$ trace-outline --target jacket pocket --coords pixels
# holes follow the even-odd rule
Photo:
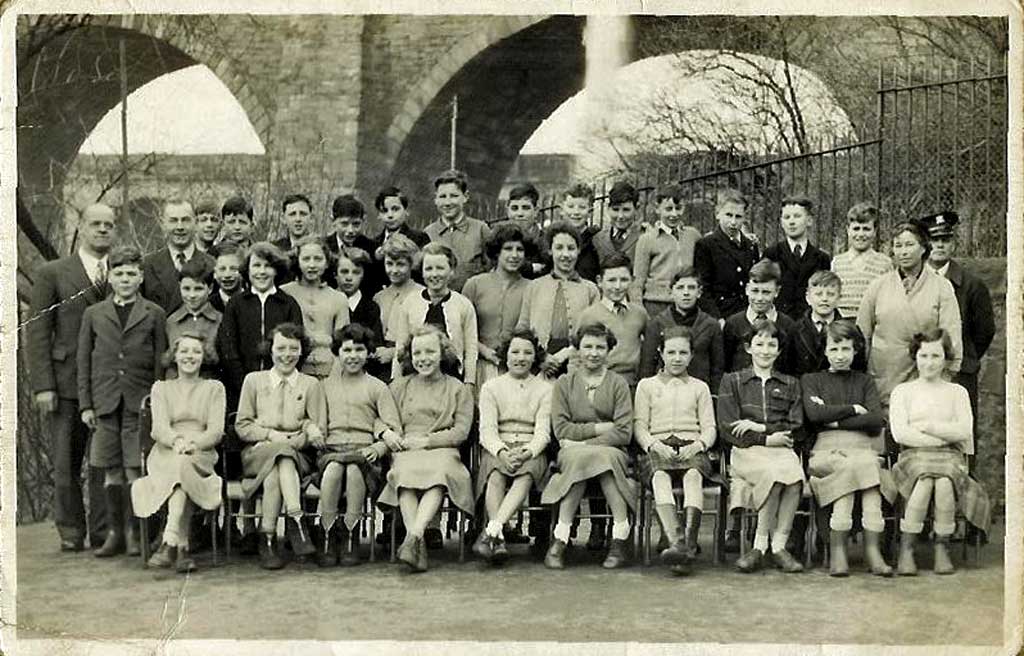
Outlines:
[[[55,361],[60,361],[62,362],[66,360],[68,355],[68,352],[66,348],[62,346],[56,346],[51,349],[51,359]]]

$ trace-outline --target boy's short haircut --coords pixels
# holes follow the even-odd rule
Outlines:
[[[210,287],[213,283],[213,267],[208,264],[205,259],[195,258],[184,263],[178,274],[179,281],[189,278]]]
[[[594,191],[590,186],[582,182],[577,181],[573,183],[563,191],[563,197],[570,196],[574,198],[581,198],[586,199],[589,203],[593,203],[594,197]]]
[[[422,252],[423,257],[430,255],[444,255],[447,259],[452,270],[456,269],[458,262],[457,257],[453,250],[446,245],[438,242],[431,242],[423,247]]]
[[[774,261],[767,259],[762,259],[751,267],[749,274],[748,281],[752,283],[759,283],[774,282],[779,285],[781,278],[781,271],[779,265]]]
[[[600,271],[602,275],[609,270],[619,268],[625,268],[632,276],[632,266],[628,257],[620,253],[615,253],[600,263]]]
[[[778,341],[780,348],[785,340],[786,334],[776,322],[769,320],[762,320],[760,321],[755,321],[751,327],[744,333],[743,340],[744,345],[749,346],[754,338],[759,335],[764,335],[770,338],[774,338]]]
[[[703,283],[701,280],[699,275],[694,267],[690,266],[686,266],[675,273],[672,277],[670,285],[670,289],[674,287],[681,279],[695,279],[699,287],[703,287]]]
[[[716,198],[716,208],[720,207],[726,204],[738,204],[743,206],[745,210],[748,206],[748,201],[745,195],[737,189],[731,188],[726,188],[718,191]]]
[[[467,175],[462,171],[455,169],[450,169],[433,178],[433,186],[436,191],[442,184],[454,184],[464,193],[468,192],[469,184]]]
[[[108,267],[111,271],[119,266],[132,265],[138,266],[141,270],[142,262],[142,255],[139,249],[130,245],[122,245],[113,249],[108,257]]]
[[[240,261],[247,259],[247,255],[244,248],[238,244],[229,240],[225,240],[216,244],[210,249],[208,254],[216,259],[225,255],[236,255]]]
[[[855,352],[859,354],[864,353],[866,348],[866,340],[862,332],[853,320],[849,319],[838,319],[828,324],[826,331],[827,338],[833,341],[852,340],[854,344]]]
[[[799,194],[795,194],[784,197],[781,204],[783,208],[788,205],[796,205],[804,208],[808,213],[813,215],[814,211],[814,203],[812,199],[805,195]]]
[[[565,234],[571,237],[579,248],[581,245],[581,237],[579,232],[572,223],[566,220],[560,220],[552,223],[546,228],[544,236],[547,248],[550,251],[553,240],[558,234]]]
[[[223,205],[221,209],[221,216],[225,217],[229,215],[246,215],[251,221],[253,218],[253,206],[244,197],[236,195],[229,198]]]
[[[635,187],[627,181],[619,181],[614,183],[608,193],[607,199],[609,205],[615,205],[627,203],[631,203],[636,206],[639,201],[639,193]]]
[[[837,274],[829,270],[820,270],[812,274],[808,281],[808,289],[814,287],[834,287],[841,292],[842,284],[842,280]]]
[[[368,351],[372,351],[376,346],[376,336],[373,330],[358,323],[349,323],[336,331],[332,337],[331,351],[337,356],[343,343],[347,341],[351,341],[364,346]]]
[[[275,278],[278,279],[285,274],[288,270],[290,262],[287,256],[275,245],[266,241],[255,243],[250,249],[243,263],[242,279],[247,281],[249,267],[251,260],[254,256],[262,259],[269,264],[275,269]]]
[[[684,199],[684,192],[681,185],[673,183],[674,184],[663,185],[658,187],[655,196],[655,202],[658,204],[667,199],[672,199],[678,204],[682,203]]]
[[[859,202],[851,207],[847,213],[847,219],[848,223],[873,223],[877,225],[880,214],[879,210],[872,202]]]
[[[332,204],[332,216],[334,219],[343,218],[357,218],[361,219],[365,217],[365,208],[362,202],[352,194],[344,194],[335,198]]]
[[[515,200],[524,199],[529,199],[536,208],[539,204],[540,196],[538,191],[534,185],[530,183],[516,184],[509,192],[507,203],[510,203]]]
[[[400,233],[395,233],[386,239],[382,246],[382,254],[383,258],[389,258],[393,260],[404,260],[410,263],[411,266],[415,268],[419,263],[421,252],[417,244],[408,237]]]
[[[215,201],[204,200],[197,203],[195,207],[195,215],[205,214],[220,216],[219,207]]]
[[[286,211],[288,206],[294,204],[301,202],[305,203],[310,211],[312,211],[312,204],[309,198],[305,195],[300,193],[286,195],[282,202],[282,212]]]
[[[407,196],[402,190],[395,186],[389,186],[380,190],[375,199],[374,206],[379,212],[384,210],[384,203],[388,197],[397,197],[404,208],[408,210],[409,200]]]
[[[663,330],[661,334],[660,345],[659,351],[663,349],[668,340],[675,338],[684,338],[692,345],[692,332],[689,326],[682,325],[672,325]]]
[[[365,273],[372,264],[371,256],[363,249],[355,247],[347,247],[342,249],[341,254],[339,254],[339,260],[343,257],[362,269]]]

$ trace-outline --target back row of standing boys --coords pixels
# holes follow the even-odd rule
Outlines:
[[[212,455],[226,410],[238,410],[237,432],[250,446],[241,454],[246,494],[263,493],[264,532],[258,544],[265,567],[283,565],[276,539],[268,530],[284,501],[289,542],[297,554],[313,552],[297,496],[300,479],[312,472],[323,487],[321,563],[337,562],[339,541],[346,543],[342,560],[355,561],[356,522],[363,497],[380,483],[379,458],[390,451],[394,462],[380,502],[400,505],[409,534],[398,555],[415,569],[426,568],[426,549],[441,539],[432,521],[444,490],[459,507],[474,510],[449,461],[396,463],[411,447],[397,435],[419,421],[429,436],[459,420],[465,388],[444,408],[445,389],[415,386],[422,372],[413,343],[437,327],[437,352],[453,355],[450,374],[492,393],[479,394],[484,459],[476,493],[485,497],[488,521],[474,548],[491,560],[505,557],[502,527],[526,498],[530,482],[498,490],[488,478],[496,469],[512,481],[545,448],[533,438],[538,415],[513,432],[494,407],[510,404],[495,393],[534,398],[507,380],[521,366],[525,340],[542,380],[571,372],[580,378],[595,446],[615,450],[615,440],[600,442],[620,419],[597,409],[605,362],[654,423],[673,422],[653,409],[650,396],[666,392],[637,382],[669,368],[667,335],[684,326],[686,361],[671,376],[698,380],[720,396],[724,372],[766,373],[756,354],[766,340],[777,348],[760,387],[792,402],[800,397],[794,376],[838,369],[826,349],[850,340],[861,345],[845,369],[864,370],[868,345],[899,342],[905,352],[916,333],[943,328],[952,372],[970,393],[969,417],[977,406],[977,367],[995,333],[988,290],[951,260],[957,216],[949,211],[910,226],[931,266],[899,272],[908,300],[938,272],[949,280],[937,295],[946,303],[907,300],[903,319],[885,313],[881,277],[893,273],[892,259],[874,250],[879,212],[863,202],[848,211],[848,251],[834,258],[808,241],[814,204],[804,196],[784,199],[780,221],[786,238],[763,253],[743,229],[748,201],[734,189],[718,192],[715,229],[703,237],[684,222],[685,204],[679,187],[658,189],[653,227],[635,222],[639,194],[629,183],[617,183],[607,195],[610,225],[602,230],[589,225],[593,194],[585,185],[573,185],[561,199],[562,220],[542,230],[537,220],[538,192],[529,184],[511,189],[506,220],[492,227],[463,213],[469,187],[463,173],[449,170],[434,181],[438,218],[421,232],[408,225],[407,199],[398,188],[383,189],[374,201],[384,230],[373,239],[363,234],[364,205],[350,194],[332,202],[333,231],[324,238],[309,234],[313,204],[303,195],[288,196],[281,206],[289,234],[275,242],[251,243],[253,208],[237,196],[218,209],[172,200],[163,207],[166,248],[142,258],[132,247],[110,250],[114,213],[100,204],[84,211],[78,257],[92,287],[74,344],[60,344],[59,316],[61,260],[42,268],[29,335],[37,402],[61,421],[68,404],[50,408],[64,362],[70,360],[80,418],[92,431],[88,462],[103,473],[106,535],[91,521],[90,541],[102,557],[137,548],[134,515],[148,516],[167,503],[170,515],[154,563],[190,571],[187,521],[193,506],[216,508],[220,485]],[[673,542],[662,558],[682,572],[694,555],[699,524],[693,477],[684,476],[687,540],[676,522],[666,471],[683,470],[714,476],[703,455],[715,436],[713,413],[709,437],[706,415],[669,428],[661,447],[652,427],[637,428],[660,520]],[[534,532],[548,565],[558,568],[586,479],[598,478],[615,515],[606,567],[622,564],[629,527],[621,502],[632,500],[621,464],[607,454],[590,455],[581,463],[559,457],[556,476],[533,472],[534,488],[546,482],[543,502],[563,502],[551,547],[545,529]],[[761,513],[754,548],[738,563],[746,572],[759,566],[771,531],[775,564],[792,572],[800,567],[786,551],[792,487],[783,464],[747,464],[776,474],[731,493]],[[730,381],[730,444],[763,445],[775,404],[757,402],[750,418],[741,377]],[[85,535],[80,492],[58,479],[57,518],[64,550],[81,550]],[[872,363],[875,400],[841,401],[865,415],[887,408],[893,388],[910,377],[884,362]],[[138,407],[152,388],[155,442],[147,476],[139,480]],[[343,378],[364,371],[391,385],[400,418],[355,406],[380,404],[382,386]],[[80,467],[84,447],[69,446],[57,478]],[[857,336],[828,328],[841,317],[858,319]],[[801,423],[766,437],[790,447]],[[580,336],[604,342],[607,353],[591,357]],[[342,527],[332,531],[341,492],[348,498]],[[603,549],[605,532],[597,521],[588,547]],[[301,361],[301,371],[324,384],[313,388],[291,375]],[[852,503],[831,526],[844,535]],[[316,468],[300,446],[319,446]],[[65,417],[55,438],[74,439]],[[834,559],[833,573],[845,574],[845,559]],[[885,574],[888,566],[874,559],[871,570]],[[973,454],[972,437],[958,449]],[[370,331],[340,331],[352,323]],[[364,358],[345,357],[364,347]],[[677,440],[687,430],[696,439]]]

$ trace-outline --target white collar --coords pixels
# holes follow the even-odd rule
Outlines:
[[[769,321],[776,322],[778,318],[778,311],[774,306],[765,313]],[[753,324],[758,314],[748,305],[746,312],[746,317],[751,324]]]
[[[270,372],[274,379],[275,386],[279,385],[283,382],[289,387],[294,389],[298,380],[298,370],[296,369],[291,372],[288,376],[283,376],[275,369],[271,369]]]
[[[277,289],[275,285],[273,285],[264,292],[260,292],[253,290],[253,294],[257,296],[262,304],[265,304],[268,297],[276,293]]]
[[[105,272],[107,269],[107,254],[104,254],[100,259],[87,252],[84,248],[78,248],[78,255],[89,278],[94,282],[98,264],[102,264]]]
[[[173,245],[168,245],[168,249],[172,260],[177,266],[176,257],[177,253],[182,253],[186,262],[190,261],[194,255],[196,248],[194,240],[184,249],[179,249]]]
[[[347,298],[349,310],[354,312],[362,298],[362,294],[361,290],[356,289],[358,290]]]
[[[801,248],[801,253],[805,254],[807,251],[809,240],[806,235],[800,240],[793,240],[787,236],[786,239],[791,252],[795,252],[795,248],[799,245]]]
[[[680,230],[682,226],[678,223],[674,229],[670,227],[662,221],[658,220],[655,224],[655,228],[668,234],[674,236],[675,232]]]
[[[617,314],[615,303],[610,299],[606,297],[602,297],[601,302],[612,314]],[[628,308],[628,303],[624,300],[619,302],[624,308]]]
[[[934,272],[944,277],[948,278],[948,274],[950,266],[950,261],[947,261],[943,266],[937,269],[933,269]]]

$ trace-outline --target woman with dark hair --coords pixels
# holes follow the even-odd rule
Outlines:
[[[378,501],[382,505],[399,506],[408,533],[398,552],[398,558],[416,572],[426,571],[428,564],[424,530],[437,513],[446,493],[454,505],[471,516],[474,509],[470,474],[460,459],[459,446],[467,439],[473,417],[473,395],[470,387],[441,371],[442,359],[455,359],[449,340],[437,326],[429,323],[412,329],[407,347],[403,349],[402,360],[412,365],[415,374],[399,377],[390,384],[404,433],[393,437],[386,434],[382,437],[392,453],[392,465],[387,475],[387,483]]]
[[[516,326],[520,315],[524,293],[531,282],[522,276],[523,267],[534,248],[532,243],[517,224],[507,222],[499,225],[491,234],[486,245],[488,260],[496,263],[493,270],[473,276],[464,285],[462,293],[472,304],[476,311],[479,355],[476,380],[478,390],[487,381],[497,376],[505,364],[499,356],[498,350]]]
[[[216,447],[224,433],[225,391],[220,381],[201,378],[200,373],[206,351],[205,339],[201,334],[185,332],[173,341],[169,350],[178,374],[175,379],[153,383],[151,395],[153,445],[147,457],[147,475],[134,481],[131,488],[132,506],[137,517],[149,517],[167,503],[167,519],[160,547],[148,561],[151,567],[174,567],[180,573],[192,572],[197,568],[190,555],[189,540],[192,510],[195,506],[212,511],[221,505],[221,479],[214,471],[217,455]]]
[[[891,243],[896,269],[877,278],[870,284],[861,302],[856,321],[867,341],[869,373],[875,378],[883,408],[888,408],[890,395],[895,386],[910,379],[914,372],[914,363],[908,354],[910,341],[915,334],[937,328],[943,328],[951,338],[952,356],[946,364],[949,374],[958,372],[962,356],[961,323],[958,304],[952,284],[925,264],[931,249],[927,229],[917,221],[899,223],[893,230]]]
[[[532,329],[547,353],[541,365],[542,372],[548,379],[554,379],[566,370],[567,364],[574,351],[569,339],[576,329],[576,321],[585,309],[600,299],[600,292],[594,283],[581,278],[575,267],[580,251],[581,238],[575,227],[567,221],[557,221],[546,229],[547,248],[552,260],[552,272],[531,282],[523,297],[523,303],[517,326]]]
[[[482,451],[476,483],[476,497],[484,496],[488,522],[474,545],[474,551],[494,564],[502,562],[509,556],[501,529],[526,501],[531,488],[540,490],[547,471],[547,459],[544,453],[550,438],[551,383],[538,375],[544,352],[535,334],[530,329],[514,329],[499,347],[498,354],[508,372],[486,382],[480,390],[480,444]]]
[[[262,510],[260,548],[261,566],[267,569],[279,569],[285,565],[277,546],[276,528],[283,501],[286,516],[286,535],[296,556],[307,556],[315,553],[301,505],[302,479],[310,473],[310,463],[303,450],[306,445],[323,446],[324,428],[315,420],[326,416],[322,389],[316,378],[297,371],[302,359],[308,353],[309,344],[301,326],[285,323],[275,327],[271,334],[271,350],[272,370],[251,372],[244,380],[235,425],[239,438],[248,444],[242,451],[243,482],[242,491],[247,499],[262,488]]]
[[[608,354],[616,343],[615,335],[601,323],[582,325],[573,338],[573,346],[579,353],[580,366],[559,379],[554,386],[551,405],[552,428],[559,443],[557,470],[545,487],[541,501],[545,504],[558,503],[558,517],[553,540],[544,561],[548,568],[559,569],[564,568],[564,553],[570,537],[571,527],[589,480],[598,480],[613,515],[612,542],[603,566],[609,569],[621,567],[626,563],[626,543],[631,529],[628,512],[637,505],[637,483],[627,475],[629,459],[626,449],[632,438],[633,409],[628,385],[623,377],[607,369]]]
[[[803,406],[812,440],[811,453],[808,465],[811,487],[820,506],[831,507],[830,529],[830,575],[838,577],[848,576],[847,537],[853,525],[852,515],[856,496],[860,496],[862,512],[861,521],[865,535],[865,555],[872,574],[891,577],[892,571],[882,555],[880,540],[884,527],[881,504],[882,496],[890,503],[895,502],[896,490],[890,473],[880,466],[879,457],[884,455],[885,445],[881,432],[885,424],[877,389],[870,375],[851,369],[865,347],[863,335],[850,319],[832,321],[826,330],[825,355],[829,363],[828,371],[805,374],[801,379]]]
[[[929,506],[934,506],[933,527],[936,536],[934,547],[934,571],[938,574],[950,574],[955,571],[945,546],[955,529],[956,512],[958,508],[968,522],[982,531],[988,531],[990,518],[990,502],[984,489],[969,475],[965,456],[973,454],[973,419],[968,392],[962,386],[945,380],[943,375],[954,352],[954,343],[950,335],[940,328],[913,335],[907,351],[917,368],[917,379],[897,385],[891,394],[890,423],[894,439],[902,448],[892,472],[900,496],[906,501],[900,527],[902,536],[897,567],[898,574],[909,577],[917,574],[914,550],[918,535],[922,532]]]
[[[758,514],[753,548],[736,561],[736,568],[743,572],[753,572],[761,568],[770,543],[774,564],[787,573],[802,572],[804,567],[785,549],[801,495],[804,473],[796,448],[803,436],[803,412],[798,379],[777,372],[775,365],[785,338],[773,321],[756,321],[744,337],[744,346],[751,359],[751,367],[724,375],[719,391],[718,406],[719,435],[733,447],[730,451],[730,511],[740,508],[756,510]]]

